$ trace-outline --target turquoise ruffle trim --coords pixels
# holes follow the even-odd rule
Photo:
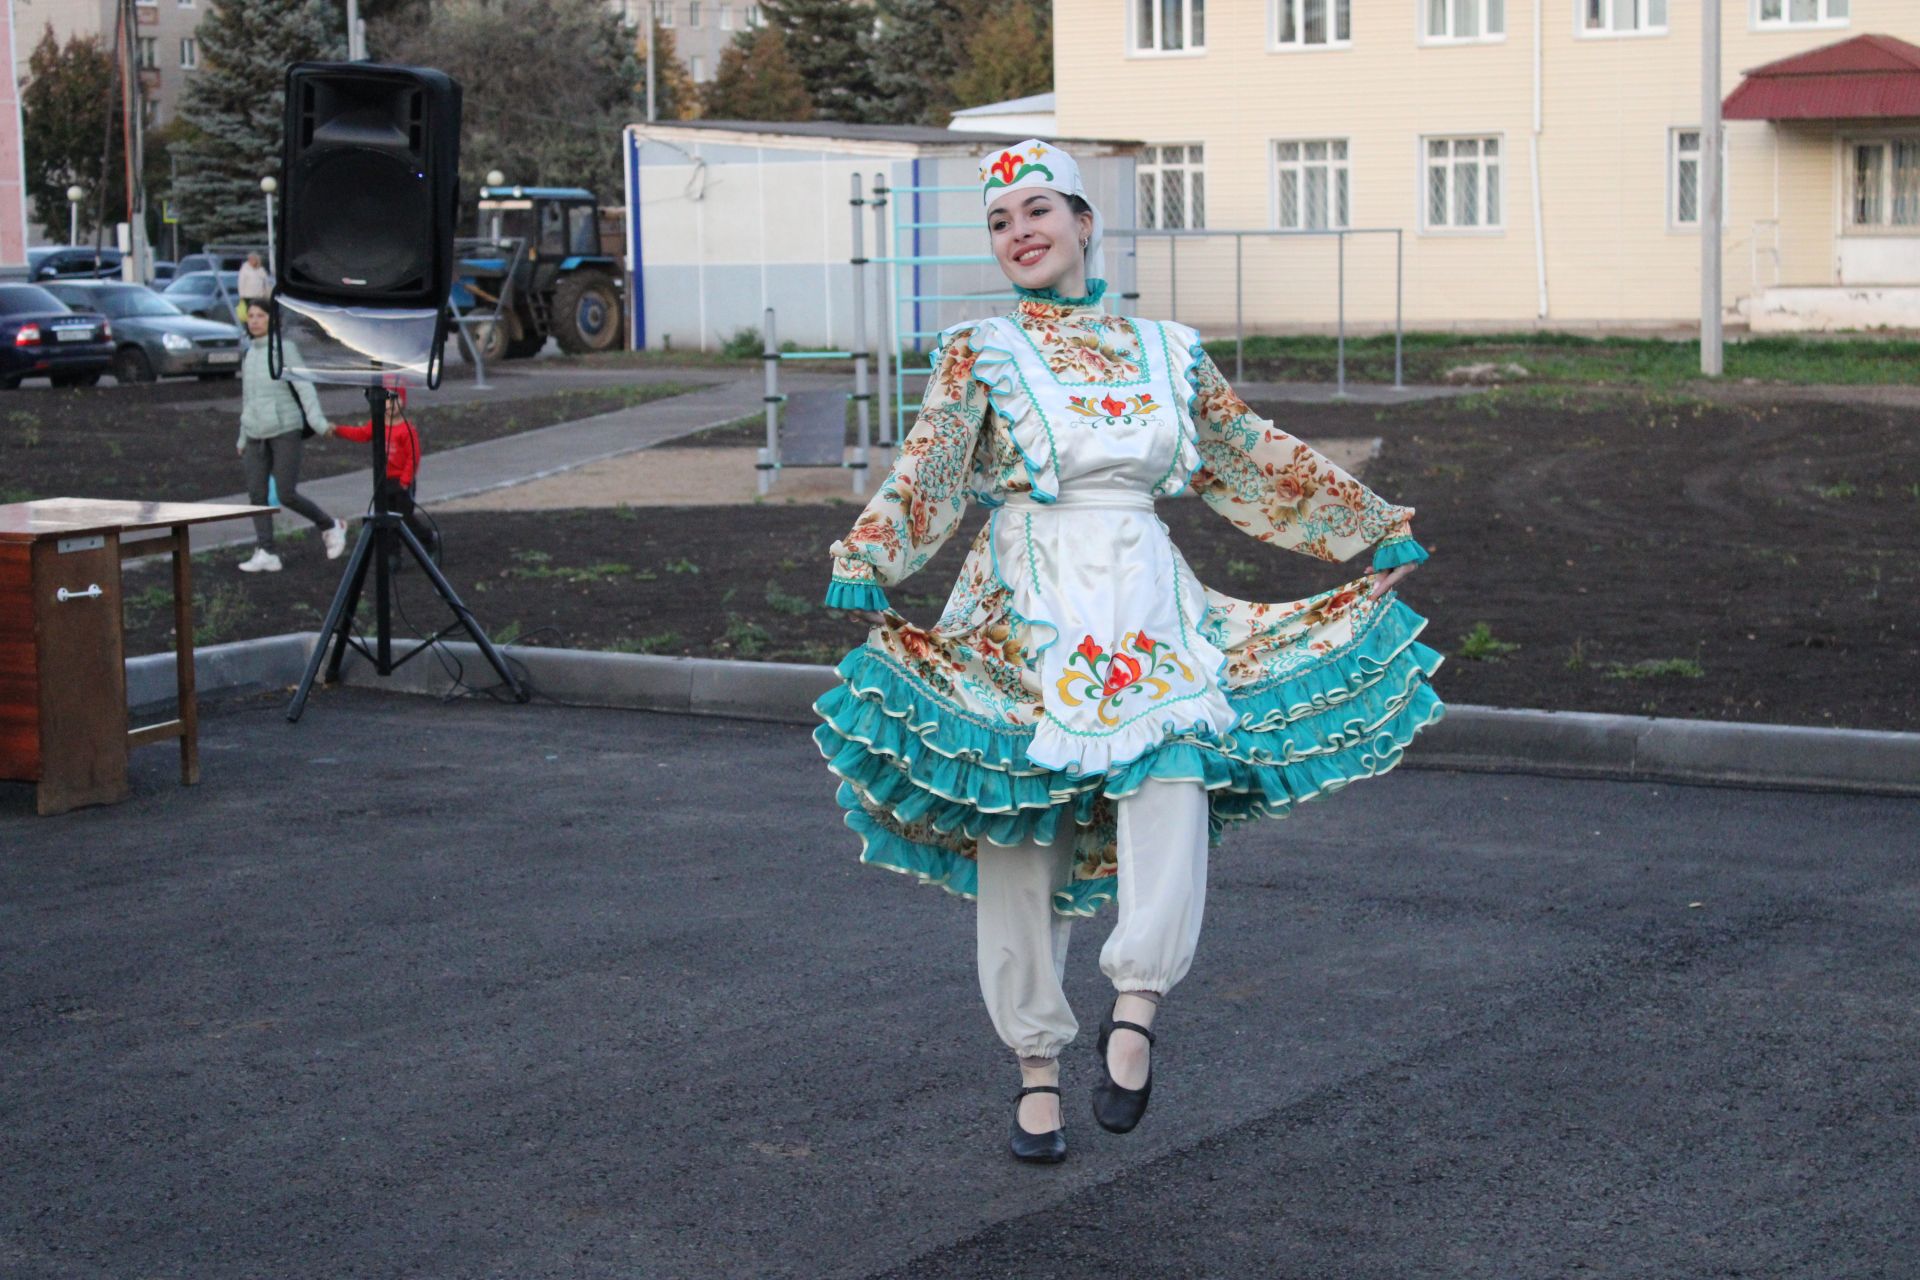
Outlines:
[[[1031,840],[1046,844],[1092,822],[1096,801],[1133,795],[1149,779],[1198,782],[1209,791],[1213,827],[1285,813],[1297,804],[1392,769],[1419,730],[1443,717],[1445,706],[1427,683],[1444,658],[1416,639],[1426,622],[1395,598],[1359,636],[1304,670],[1226,695],[1238,718],[1233,730],[1216,738],[1196,733],[1173,738],[1103,775],[1079,778],[1035,766],[1025,756],[1033,728],[999,724],[961,710],[880,650],[865,645],[848,654],[837,669],[842,681],[816,702],[815,742],[842,783],[839,795],[849,826],[863,835],[862,859],[972,897],[975,881],[973,859],[953,850],[908,839],[873,817],[882,812],[902,828],[922,824],[945,837],[1009,846]],[[1115,895],[1112,876],[1076,881],[1055,892],[1055,910],[1064,914],[1092,915]]]
[[[1429,557],[1427,552],[1416,539],[1408,537],[1379,547],[1374,554],[1371,567],[1378,571],[1385,571],[1407,564],[1417,564],[1426,561]]]
[[[1105,297],[1109,283],[1104,279],[1090,278],[1087,282],[1089,292],[1083,297],[1067,297],[1051,288],[1036,290],[1015,286],[1016,294],[1025,299],[1072,307],[1089,307],[1097,304]]]
[[[883,589],[871,583],[856,584],[839,581],[833,581],[826,592],[825,608],[845,610],[885,612],[891,607]]]

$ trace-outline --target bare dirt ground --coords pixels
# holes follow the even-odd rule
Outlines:
[[[1754,403],[1573,392],[1504,393],[1384,409],[1357,405],[1271,405],[1266,412],[1311,441],[1382,439],[1381,454],[1364,468],[1372,488],[1420,509],[1414,528],[1434,556],[1402,589],[1409,603],[1433,621],[1425,638],[1452,658],[1435,683],[1456,702],[1920,731],[1920,603],[1915,596],[1920,528],[1920,438],[1899,406],[1795,399]],[[789,503],[780,492],[767,503],[435,512],[446,534],[448,571],[489,628],[527,644],[827,662],[861,639],[859,630],[824,614],[828,545],[851,525],[859,507],[847,498]],[[288,571],[258,578],[233,573],[229,554],[201,573],[203,639],[226,639],[316,626],[337,575],[311,540],[286,544]],[[1342,580],[1361,566],[1329,566],[1248,540],[1195,500],[1162,504],[1169,528],[1204,580],[1233,596],[1294,599]],[[924,571],[889,594],[903,612],[920,623],[935,618],[981,514],[977,511]],[[132,652],[163,648],[168,619],[130,579]],[[411,622],[438,625],[438,605],[415,576],[403,578],[402,604]]]

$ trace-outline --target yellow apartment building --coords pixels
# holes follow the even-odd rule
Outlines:
[[[1059,135],[1141,140],[1134,222],[1145,229],[1399,230],[1404,260],[1404,314],[1410,327],[1664,327],[1697,323],[1700,289],[1701,0],[1054,0],[1055,79]],[[1766,330],[1920,325],[1920,0],[1709,0],[1722,5],[1722,100],[1727,102],[1723,287],[1728,321]],[[1216,333],[1241,310],[1250,331],[1325,326],[1335,319],[1341,251],[1334,238],[1246,238],[1237,270],[1232,238],[1140,240],[1136,268],[1141,311],[1160,308]],[[1393,322],[1396,237],[1353,234],[1344,241],[1347,320],[1371,327]]]

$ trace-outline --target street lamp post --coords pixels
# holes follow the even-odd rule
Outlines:
[[[260,179],[260,188],[264,194],[266,205],[266,230],[268,265],[269,274],[277,278],[277,264],[275,259],[274,214],[274,195],[277,190],[277,180],[270,175]]]
[[[489,171],[486,176],[487,185],[491,188],[498,188],[505,185],[505,174],[497,168]],[[492,240],[497,244],[501,234],[501,215],[497,208],[492,212],[490,232]]]
[[[77,184],[68,187],[66,194],[70,204],[70,230],[68,244],[72,245],[77,244],[77,234],[78,212],[81,201],[85,198],[85,190]]]

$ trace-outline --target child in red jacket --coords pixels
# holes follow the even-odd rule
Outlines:
[[[393,390],[394,406],[389,412],[386,433],[386,468],[380,482],[388,508],[401,517],[437,564],[439,557],[438,533],[421,521],[416,512],[415,486],[421,453],[418,434],[405,415],[406,389],[400,387]],[[357,424],[335,426],[334,433],[338,438],[360,442],[372,440],[373,424],[369,421]]]

